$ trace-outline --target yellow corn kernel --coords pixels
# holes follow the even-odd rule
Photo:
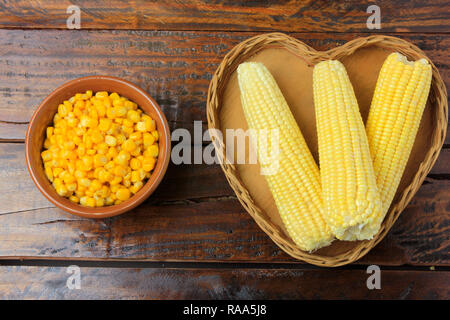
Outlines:
[[[107,197],[105,200],[105,204],[108,205],[110,205],[114,204],[114,200],[110,197]]]
[[[116,195],[114,194],[122,187],[118,184],[114,184],[116,185],[111,185],[110,188],[111,193],[110,197],[114,198],[112,199],[114,200],[116,199]]]
[[[115,162],[120,165],[127,166],[129,160],[131,156],[130,156],[129,152],[125,151],[126,150],[121,150],[115,159]]]
[[[143,186],[143,182],[142,181],[138,181],[134,183],[129,189],[133,194],[137,193]]]
[[[66,186],[68,191],[70,192],[74,192],[76,190],[77,186],[78,185],[74,182],[72,183],[68,183]]]
[[[123,132],[127,137],[134,132],[134,129],[132,127],[128,127],[122,126],[122,130]]]
[[[52,126],[48,127],[47,126],[46,133],[47,138],[49,138],[53,135],[54,129],[54,127],[50,127]]]
[[[114,136],[108,135],[105,137],[105,141],[107,145],[113,147],[117,145],[117,140]]]
[[[50,161],[52,158],[52,153],[50,151],[46,150],[42,152],[41,151],[41,156],[44,162],[45,161]]]
[[[77,126],[79,122],[78,119],[74,118],[68,118],[67,121],[68,126],[72,127],[73,128]]]
[[[75,170],[74,175],[76,179],[80,179],[86,176],[85,172],[81,170],[77,170],[79,169]]]
[[[66,117],[69,112],[68,108],[64,104],[60,104],[58,107],[58,113],[60,117]]]
[[[53,118],[54,125],[55,124],[56,124],[61,120],[61,116],[57,113],[56,113]]]
[[[124,177],[127,173],[126,169],[122,166],[118,165],[114,168],[114,175],[122,177]]]
[[[142,138],[142,136],[141,132],[132,132],[129,137],[131,139],[135,141],[138,140]]]
[[[96,203],[96,207],[103,207],[105,204],[105,200],[102,198],[99,198],[95,199]]]
[[[159,154],[159,148],[157,144],[154,144],[150,146],[146,149],[146,151],[148,155],[156,158]],[[145,154],[144,155],[145,157]]]
[[[95,95],[96,98],[102,99],[108,97],[108,92],[104,91],[100,91],[102,92],[97,92]]]
[[[88,171],[92,169],[93,162],[93,158],[90,156],[88,155],[86,155],[81,158],[83,165],[83,167],[84,171]]]
[[[117,115],[116,114],[116,110],[113,108],[107,108],[106,110],[106,114],[107,118],[111,119],[115,119]]]
[[[104,137],[103,136],[99,131],[94,131],[91,136],[92,138],[93,143],[98,144],[102,142],[103,142]]]
[[[141,180],[139,175],[139,171],[137,170],[133,170],[131,173],[131,182],[137,182]]]
[[[98,179],[102,182],[108,182],[112,180],[112,178],[113,178],[111,173],[104,169],[101,169],[98,174]]]
[[[122,145],[126,140],[126,138],[124,134],[119,134],[116,136],[117,140],[117,144]]]
[[[157,142],[159,139],[159,132],[155,130],[151,132],[151,133]]]
[[[136,130],[140,131],[141,132],[146,132],[147,130],[145,124],[145,122],[143,121],[141,121],[137,123],[136,126]]]
[[[141,166],[141,162],[136,158],[132,158],[130,161],[130,166],[132,170],[138,170]]]
[[[156,124],[154,120],[147,116],[143,116],[146,131],[150,132],[155,131],[156,127]]]
[[[75,148],[75,143],[72,141],[65,141],[64,144],[64,148],[67,150],[74,150]]]
[[[55,167],[53,170],[53,175],[54,177],[58,177],[60,173],[64,171],[63,169],[59,167]]]
[[[104,155],[100,154],[98,154],[94,156],[94,160],[93,160],[95,168],[96,167],[103,167],[108,162],[108,158]]]
[[[116,110],[116,113],[117,117],[123,117],[127,115],[127,108],[123,106],[115,106]],[[117,100],[115,101],[119,101],[121,100]]]
[[[79,185],[80,185],[87,188],[90,187],[91,183],[91,180],[88,178],[82,178],[80,179],[79,180]]]
[[[93,197],[89,196],[88,198],[87,196],[86,205],[86,206],[91,207],[95,207],[96,205],[96,201]]]
[[[76,108],[80,110],[86,109],[85,108],[85,102],[82,100],[77,100],[74,105],[74,108]]]
[[[50,181],[51,182],[53,182],[53,172],[51,168],[50,167],[46,167],[45,169],[45,173],[47,177]]]
[[[141,147],[137,147],[132,151],[130,152],[131,156],[137,157],[138,156],[141,154]]]
[[[130,190],[129,190],[126,188],[121,188],[116,192],[116,196],[118,200],[125,201],[129,199],[130,197]]]
[[[118,155],[118,151],[117,150],[115,147],[110,147],[107,152],[106,155],[108,158],[108,159],[112,159],[116,157]]]
[[[86,196],[81,196],[80,199],[80,204],[84,206],[87,206],[87,201],[88,197]]]
[[[108,144],[105,143],[105,142],[101,142],[103,143],[98,144],[96,149],[98,154],[104,155],[108,152],[109,148]]]
[[[134,123],[131,121],[127,119],[123,119],[122,124],[123,126],[128,127],[133,127]]]
[[[76,180],[75,176],[71,175],[69,172],[65,171],[67,173],[62,178],[64,182],[65,183],[67,184],[74,183]]]
[[[145,157],[142,165],[142,169],[147,172],[149,172],[154,169],[156,161],[155,158],[151,157]]]
[[[56,189],[56,193],[57,191],[58,195],[62,196],[66,196],[68,192],[68,191],[65,185],[63,184],[59,185]]]
[[[114,178],[110,181],[110,185],[113,186],[118,184],[122,181],[122,177],[118,176],[114,176]]]
[[[75,195],[79,198],[83,197],[84,195],[85,197],[85,189],[80,189],[79,185],[76,191],[75,190]]]
[[[119,98],[115,98],[117,99],[112,100],[112,103],[114,107],[120,107],[124,106],[124,105],[123,101]]]
[[[48,149],[49,147],[50,149],[51,143],[52,145],[50,138],[49,140],[48,138],[44,140],[44,148]]]
[[[96,191],[102,188],[102,184],[98,179],[97,181],[96,179],[92,181],[89,187],[90,190],[95,192]]]
[[[124,179],[122,183],[126,188],[127,186],[127,188],[131,186],[131,181],[130,180],[126,180]]]
[[[103,167],[107,170],[112,171],[114,169],[115,165],[116,164],[112,161],[110,161]]]
[[[111,119],[105,118],[101,118],[99,122],[98,129],[104,132],[108,131],[111,127],[112,123]]]
[[[138,112],[134,110],[129,110],[127,113],[127,118],[128,120],[134,122],[132,123],[136,123],[139,122],[140,118],[140,116]]]
[[[69,197],[69,200],[75,203],[79,203],[80,200],[77,196],[73,195]]]
[[[120,99],[120,97],[118,93],[114,92],[110,94],[109,97],[112,101],[119,99]]]
[[[144,148],[147,148],[152,145],[155,141],[155,139],[153,135],[149,133],[145,132],[147,133],[143,133],[143,142]]]

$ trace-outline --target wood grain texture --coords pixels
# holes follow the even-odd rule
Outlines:
[[[25,165],[22,144],[2,143],[0,147],[0,195],[0,258],[12,257],[74,259],[104,259],[193,261],[290,262],[300,263],[281,251],[259,228],[236,199],[219,166],[193,165],[170,166],[166,176],[155,194],[135,210],[118,217],[101,220],[84,219],[73,216],[53,207],[39,192],[29,177]],[[424,184],[385,239],[358,263],[363,264],[395,265],[450,265],[450,240],[448,236],[450,229],[450,180],[428,178]],[[436,170],[436,176],[445,178],[449,172]]]
[[[232,47],[257,33],[231,32],[113,31],[23,30],[0,30],[0,95],[2,99],[0,106],[0,140],[13,141],[23,141],[27,123],[36,106],[56,87],[72,79],[89,75],[109,75],[121,77],[137,84],[155,98],[162,108],[172,129],[186,128],[192,132],[193,120],[201,120],[206,128],[206,99],[209,82],[222,58]],[[395,34],[419,46],[436,64],[445,82],[450,83],[449,55],[450,36],[441,34]],[[318,50],[325,50],[342,44],[364,34],[342,33],[298,33],[292,35]],[[446,140],[450,144],[450,136]]]
[[[3,2],[0,8],[0,28],[66,28],[66,21],[70,15],[66,11],[69,5],[76,4],[81,10],[81,28],[94,29],[199,30],[256,31],[337,32],[370,32],[366,24],[367,20],[371,13],[367,13],[368,5],[375,4],[380,7],[382,32],[449,32],[450,5],[446,0],[430,1],[379,1],[366,3],[357,0],[337,1],[322,0],[318,1],[309,0],[279,1],[223,2],[186,0],[169,2],[165,1],[149,1],[139,0],[133,1],[105,0],[92,2],[88,1],[46,1],[40,0],[31,2],[23,0]]]
[[[450,273],[443,271],[405,271],[381,270],[381,290],[368,290],[366,283],[368,275],[365,270],[338,270],[245,269],[178,269],[156,268],[149,269],[135,268],[80,268],[81,288],[69,290],[66,283],[69,276],[65,267],[0,267],[0,299],[176,299],[309,299],[404,299],[408,300],[423,299],[448,299],[450,295]]]

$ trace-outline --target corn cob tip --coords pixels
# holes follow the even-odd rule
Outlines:
[[[256,69],[261,67],[262,66],[266,67],[261,63],[259,62],[246,62],[239,64],[239,65],[237,69],[238,75],[246,72],[252,69]]]
[[[386,60],[390,58],[390,57],[394,57],[398,59],[396,60],[407,65],[414,66],[414,64],[417,64],[430,65],[430,64],[427,59],[423,58],[420,59],[415,61],[408,60],[408,58],[404,55],[398,52],[394,52],[390,54]]]

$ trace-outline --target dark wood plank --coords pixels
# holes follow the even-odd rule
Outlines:
[[[369,275],[363,270],[351,270],[321,269],[317,270],[263,269],[181,269],[153,268],[149,269],[135,268],[80,268],[80,289],[68,289],[67,284],[68,275],[66,267],[0,267],[0,299],[156,299],[307,299],[405,299],[409,300],[422,299],[448,299],[450,295],[450,273],[445,271],[411,271],[381,270],[381,289],[368,290],[366,282]]]
[[[450,150],[449,146],[444,146],[444,147],[441,151],[437,160],[432,169],[430,173],[432,175],[436,175],[444,177],[447,175],[447,178],[450,178]]]
[[[206,128],[206,99],[209,82],[222,58],[232,47],[257,33],[229,32],[114,31],[13,30],[0,30],[0,95],[2,99],[0,106],[0,140],[23,140],[27,123],[34,109],[53,89],[67,81],[82,76],[104,74],[122,77],[139,85],[159,102],[172,128],[187,128],[192,131],[193,120],[201,120]],[[450,36],[441,34],[400,34],[399,36],[412,42],[422,48],[438,67],[445,82],[450,84],[449,54]],[[292,35],[317,49],[325,50],[342,44],[364,34],[342,33],[298,33]]]
[[[223,2],[187,0],[166,2],[150,2],[142,0],[127,2],[117,0],[75,3],[81,8],[81,28],[96,29],[200,30],[272,31],[321,32],[369,32],[366,23],[369,16],[366,9],[372,4],[355,0],[339,1],[262,1],[240,2],[227,1]],[[382,32],[449,32],[450,5],[446,0],[433,1],[376,1],[381,10]],[[19,0],[3,3],[0,7],[0,28],[66,28],[66,21],[69,16],[65,11],[73,2],[67,0],[61,1],[30,1]]]
[[[23,144],[0,144],[0,258],[50,258],[111,259],[197,261],[297,262],[283,252],[265,235],[237,201],[219,166],[193,165],[171,166],[165,178],[156,193],[135,210],[118,217],[99,221],[75,217],[53,207],[39,192],[29,177],[24,164]],[[363,264],[398,265],[406,264],[421,265],[450,265],[450,241],[448,237],[450,216],[450,180],[428,178],[389,234],[370,254],[357,263]],[[441,171],[438,176],[447,176]]]

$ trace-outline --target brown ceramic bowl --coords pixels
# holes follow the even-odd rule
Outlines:
[[[73,80],[59,87],[48,96],[44,100],[38,107],[31,118],[27,131],[25,141],[25,151],[27,166],[33,181],[44,196],[56,206],[70,213],[87,218],[104,218],[121,214],[137,206],[153,193],[161,181],[167,169],[170,157],[171,142],[169,126],[165,117],[157,103],[143,90],[131,83],[120,78],[105,76],[90,76]],[[115,92],[126,97],[137,104],[144,112],[152,117],[156,122],[157,129],[160,133],[159,146],[160,151],[155,168],[151,176],[141,190],[126,201],[118,205],[107,206],[95,208],[85,207],[74,203],[66,198],[59,196],[45,175],[43,165],[40,154],[42,150],[46,127],[51,124],[59,104],[68,99],[76,93],[87,91],[85,90]]]

